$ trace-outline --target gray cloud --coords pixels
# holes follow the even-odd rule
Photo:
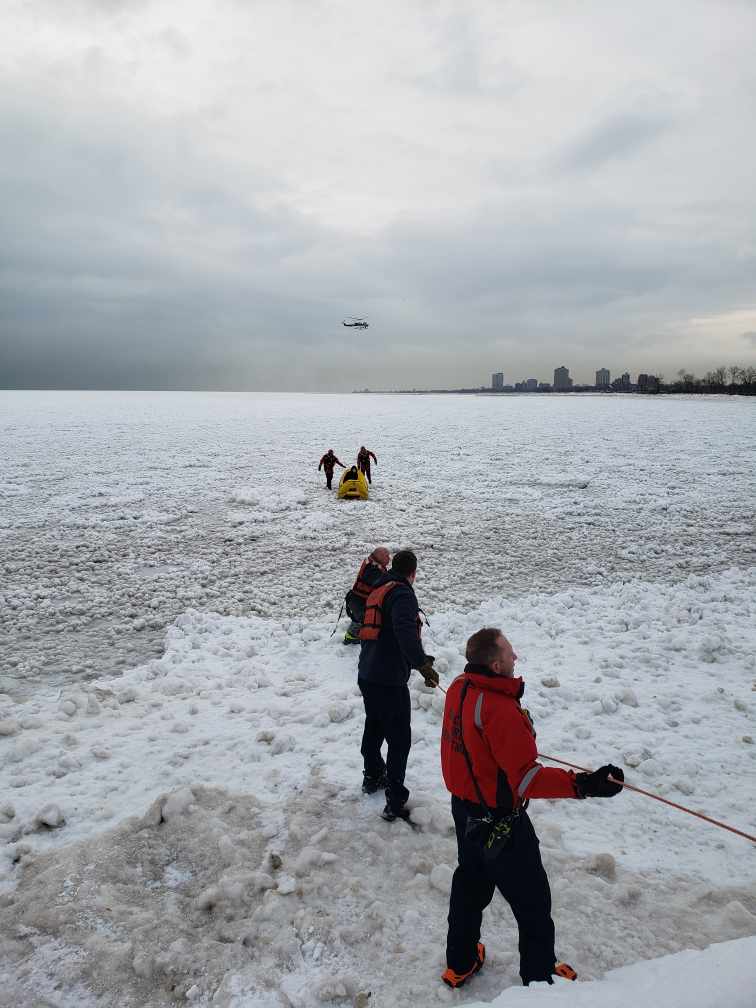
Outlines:
[[[660,117],[657,113],[643,114],[631,112],[611,115],[594,126],[584,135],[569,145],[559,159],[560,166],[568,170],[583,171],[598,168],[610,161],[630,157],[638,153],[674,125],[673,120]]]
[[[525,76],[508,60],[498,59],[494,65],[483,66],[481,36],[484,29],[476,20],[473,13],[456,10],[449,16],[438,23],[429,19],[433,40],[433,65],[423,64],[403,76],[409,83],[429,93],[450,99],[475,97],[481,99],[514,94],[525,82]]]
[[[753,238],[754,194],[745,166],[752,142],[732,111],[690,123],[671,99],[654,114],[626,113],[627,97],[604,92],[594,108],[578,80],[582,121],[594,121],[576,144],[569,118],[549,102],[563,82],[544,88],[540,48],[491,48],[499,6],[482,4],[484,20],[415,16],[389,2],[374,41],[354,48],[333,37],[335,23],[359,39],[367,25],[349,5],[271,7],[222,3],[216,20],[176,22],[177,5],[112,3],[119,26],[93,29],[82,16],[70,38],[62,21],[49,53],[9,62],[0,86],[0,217],[0,386],[145,387],[299,389],[478,384],[503,366],[508,377],[547,376],[564,359],[584,379],[599,366],[673,372],[682,364],[704,370],[725,360],[741,363],[753,334],[719,324],[705,340],[686,322],[696,316],[719,318],[748,300],[756,267]],[[722,130],[732,145],[727,177],[709,149]],[[370,317],[368,332],[343,329],[340,319],[351,312]],[[735,102],[741,77],[717,98]],[[281,30],[295,11],[298,18],[283,44]],[[555,14],[555,38],[570,27]],[[704,42],[687,39],[697,60]],[[743,49],[743,79],[752,72]]]

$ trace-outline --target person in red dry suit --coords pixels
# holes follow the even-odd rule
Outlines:
[[[447,968],[441,978],[452,988],[461,986],[484,965],[485,948],[480,939],[482,915],[497,887],[512,909],[519,931],[520,973],[524,985],[536,980],[551,983],[554,973],[573,980],[577,976],[569,965],[556,961],[549,882],[540,858],[539,842],[526,810],[529,799],[611,797],[621,792],[623,770],[608,763],[592,773],[578,773],[539,765],[532,719],[520,703],[524,688],[523,679],[513,676],[517,654],[498,628],[485,628],[472,635],[466,645],[467,666],[448,688],[442,725],[441,758],[444,781],[452,796],[451,804],[458,844],[458,865],[453,876],[448,919]]]
[[[359,470],[364,473],[369,483],[371,483],[371,467],[370,458],[377,464],[377,458],[375,454],[364,446],[361,446],[357,456],[357,462]]]
[[[318,468],[318,472],[322,468],[326,477],[326,484],[328,489],[332,489],[332,482],[334,467],[337,464],[343,468],[346,468],[335,455],[332,449],[329,448],[327,452],[322,456]]]

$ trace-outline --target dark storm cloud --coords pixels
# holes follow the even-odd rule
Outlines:
[[[717,190],[719,165],[704,165],[698,185],[702,123],[668,164],[663,159],[690,122],[671,99],[659,98],[652,109],[627,95],[602,94],[592,125],[575,139],[567,107],[554,110],[546,63],[531,78],[517,44],[509,54],[487,51],[489,27],[470,16],[410,15],[405,7],[388,5],[372,51],[361,21],[349,25],[357,49],[332,38],[354,7],[299,4],[283,49],[276,6],[225,3],[212,11],[239,11],[229,26],[213,15],[193,25],[171,1],[97,4],[78,0],[76,31],[37,60],[34,47],[0,73],[0,279],[0,386],[342,388],[476,384],[504,366],[508,378],[549,374],[563,358],[583,378],[600,366],[672,371],[683,347],[685,366],[721,364],[705,326],[683,328],[693,316],[714,317],[714,331],[723,333],[731,307],[746,302],[755,272],[750,181],[733,178],[745,155],[728,160],[728,185]],[[751,317],[737,317],[729,346],[733,360],[754,345]],[[368,333],[344,329],[340,319],[350,313],[370,316]],[[90,30],[96,7],[107,16],[108,29]],[[531,34],[531,59],[540,59],[542,38]],[[414,37],[396,31],[415,16]]]
[[[116,386],[180,384],[202,386],[211,372],[217,384],[226,381],[242,350],[249,354],[277,334],[294,348],[305,341],[317,306],[316,299],[291,297],[300,261],[323,235],[300,216],[283,209],[262,210],[222,179],[210,182],[186,135],[180,129],[153,146],[147,159],[133,132],[133,124],[121,121],[116,129],[101,121],[66,125],[25,108],[4,116],[0,142],[16,156],[0,170],[5,197],[0,208],[0,319],[5,334],[0,349],[0,385],[78,383],[88,386],[112,382]],[[255,189],[265,191],[265,179],[248,180]]]
[[[424,290],[428,300],[459,303],[467,308],[475,301],[490,301],[496,310],[515,310],[531,301],[542,309],[551,306],[558,312],[569,306],[610,307],[616,300],[667,297],[674,288],[687,303],[699,285],[707,280],[739,289],[756,264],[756,255],[745,256],[737,265],[732,262],[725,241],[711,234],[644,236],[638,215],[613,206],[573,205],[552,206],[548,214],[539,214],[534,203],[516,207],[490,206],[467,220],[450,223],[445,227],[421,221],[414,227],[397,227],[390,235],[386,266],[394,272],[396,285]]]

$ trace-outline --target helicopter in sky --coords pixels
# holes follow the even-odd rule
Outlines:
[[[363,317],[351,317],[343,320],[342,324],[347,327],[368,328],[369,324]]]

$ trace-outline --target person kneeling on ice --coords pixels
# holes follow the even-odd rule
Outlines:
[[[376,547],[368,557],[362,562],[354,584],[345,597],[346,610],[351,620],[343,639],[344,644],[360,644],[359,634],[364,618],[366,600],[373,588],[386,573],[390,559],[390,552],[384,547]]]
[[[467,640],[465,670],[448,688],[442,727],[441,758],[444,781],[452,796],[451,805],[458,845],[458,865],[452,879],[448,920],[447,967],[441,979],[452,988],[460,987],[483,966],[486,948],[480,941],[482,914],[497,887],[511,907],[519,929],[520,973],[524,985],[537,981],[552,983],[552,974],[575,980],[575,970],[556,959],[549,883],[539,855],[539,842],[526,810],[529,798],[561,798],[612,797],[622,790],[623,770],[608,763],[591,774],[540,766],[531,718],[520,702],[524,689],[523,679],[513,676],[517,654],[499,629],[484,627]]]
[[[361,748],[364,764],[362,791],[369,794],[385,787],[386,803],[382,815],[387,821],[410,818],[406,805],[409,794],[404,782],[411,741],[411,702],[407,684],[413,668],[419,670],[428,687],[438,686],[439,676],[433,668],[433,657],[425,654],[421,641],[419,609],[413,586],[417,567],[417,558],[411,550],[401,550],[394,555],[391,568],[379,581],[366,600],[364,623],[360,631],[361,649],[358,668],[358,685],[363,697],[365,712],[365,722]],[[380,750],[384,740],[388,743],[385,764]]]

